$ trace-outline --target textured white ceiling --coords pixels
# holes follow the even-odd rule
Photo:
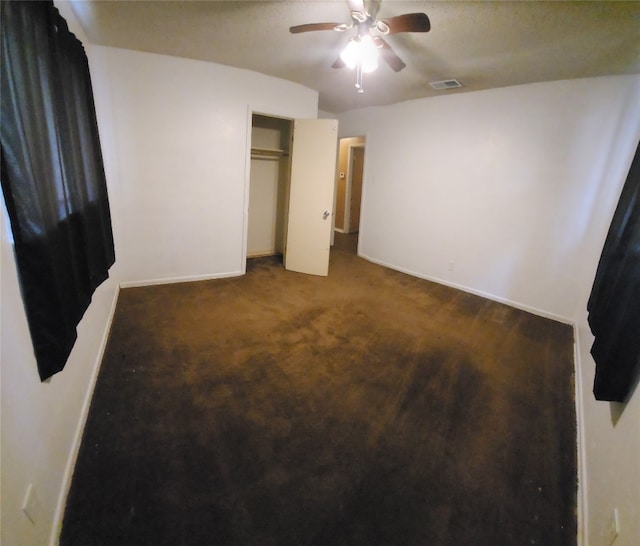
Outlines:
[[[208,61],[253,70],[299,83],[320,92],[320,109],[335,113],[355,108],[392,103],[415,98],[535,82],[605,75],[640,73],[640,2],[508,1],[424,1],[382,0],[378,17],[386,18],[409,12],[425,12],[431,20],[431,32],[393,35],[386,39],[408,66],[397,74],[384,64],[374,73],[364,77],[365,94],[359,95],[353,89],[355,74],[347,69],[334,69],[330,66],[355,30],[348,32],[323,31],[292,35],[288,30],[289,26],[313,22],[350,22],[349,8],[345,0],[246,1],[242,0],[186,1],[127,0],[107,1],[72,0],[73,7],[91,43]],[[427,82],[457,78],[465,87],[456,90],[434,91]]]

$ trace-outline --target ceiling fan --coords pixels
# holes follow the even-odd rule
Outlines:
[[[347,0],[351,15],[351,21],[347,23],[337,23],[327,22],[302,24],[290,27],[290,32],[294,34],[312,31],[331,30],[338,32],[346,32],[353,28],[357,29],[357,35],[351,38],[336,60],[331,66],[335,68],[356,68],[356,80],[355,87],[359,93],[363,93],[362,78],[363,72],[371,72],[377,68],[377,60],[379,56],[396,72],[401,71],[406,65],[382,36],[406,32],[428,32],[431,28],[428,16],[424,13],[409,13],[385,19],[376,19],[380,4],[380,0]]]

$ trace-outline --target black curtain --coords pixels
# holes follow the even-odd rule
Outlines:
[[[77,336],[76,327],[88,306],[95,288],[108,277],[108,270],[115,260],[109,205],[88,64],[82,44],[68,29],[66,22],[51,2],[31,2],[1,1],[1,183],[13,235],[16,260],[24,304],[40,376],[43,381],[63,368]]]
[[[640,374],[640,145],[637,149],[605,242],[588,305],[590,327],[595,338],[591,351],[596,363],[596,372],[594,384],[594,396],[599,400],[622,402],[626,401]]]

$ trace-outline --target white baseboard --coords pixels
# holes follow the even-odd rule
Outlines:
[[[586,447],[584,424],[584,413],[582,375],[582,370],[580,354],[580,347],[579,330],[577,324],[574,327],[574,357],[575,373],[574,377],[575,385],[576,426],[577,438],[577,458],[578,474],[577,479],[578,483],[577,500],[577,546],[586,546],[589,544],[588,527],[588,497],[587,480]]]
[[[243,275],[243,272],[239,271],[228,272],[212,274],[190,276],[167,278],[132,281],[128,281],[120,283],[120,288],[126,288],[150,286],[168,284],[220,279],[234,277]]]
[[[94,362],[88,387],[81,408],[79,417],[74,434],[71,449],[62,480],[62,484],[54,514],[49,542],[50,546],[58,546],[65,510],[67,497],[69,492],[87,418],[98,375],[106,348],[112,323],[115,313],[120,287],[116,286],[110,309],[96,358]]]
[[[251,253],[247,253],[247,259],[258,258],[268,257],[273,256],[282,256],[283,254],[284,253],[280,252],[274,250],[272,251],[267,251]]]
[[[440,284],[479,296],[500,303],[546,318],[569,325],[574,325],[574,321],[571,319],[514,301],[485,292],[463,285],[458,284],[447,280],[432,276],[426,275],[393,265],[359,253],[358,256],[371,262],[412,276]]]

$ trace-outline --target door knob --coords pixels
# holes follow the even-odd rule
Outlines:
[[[325,220],[330,216],[330,212],[328,211],[324,211],[323,215],[323,219],[325,219]]]

